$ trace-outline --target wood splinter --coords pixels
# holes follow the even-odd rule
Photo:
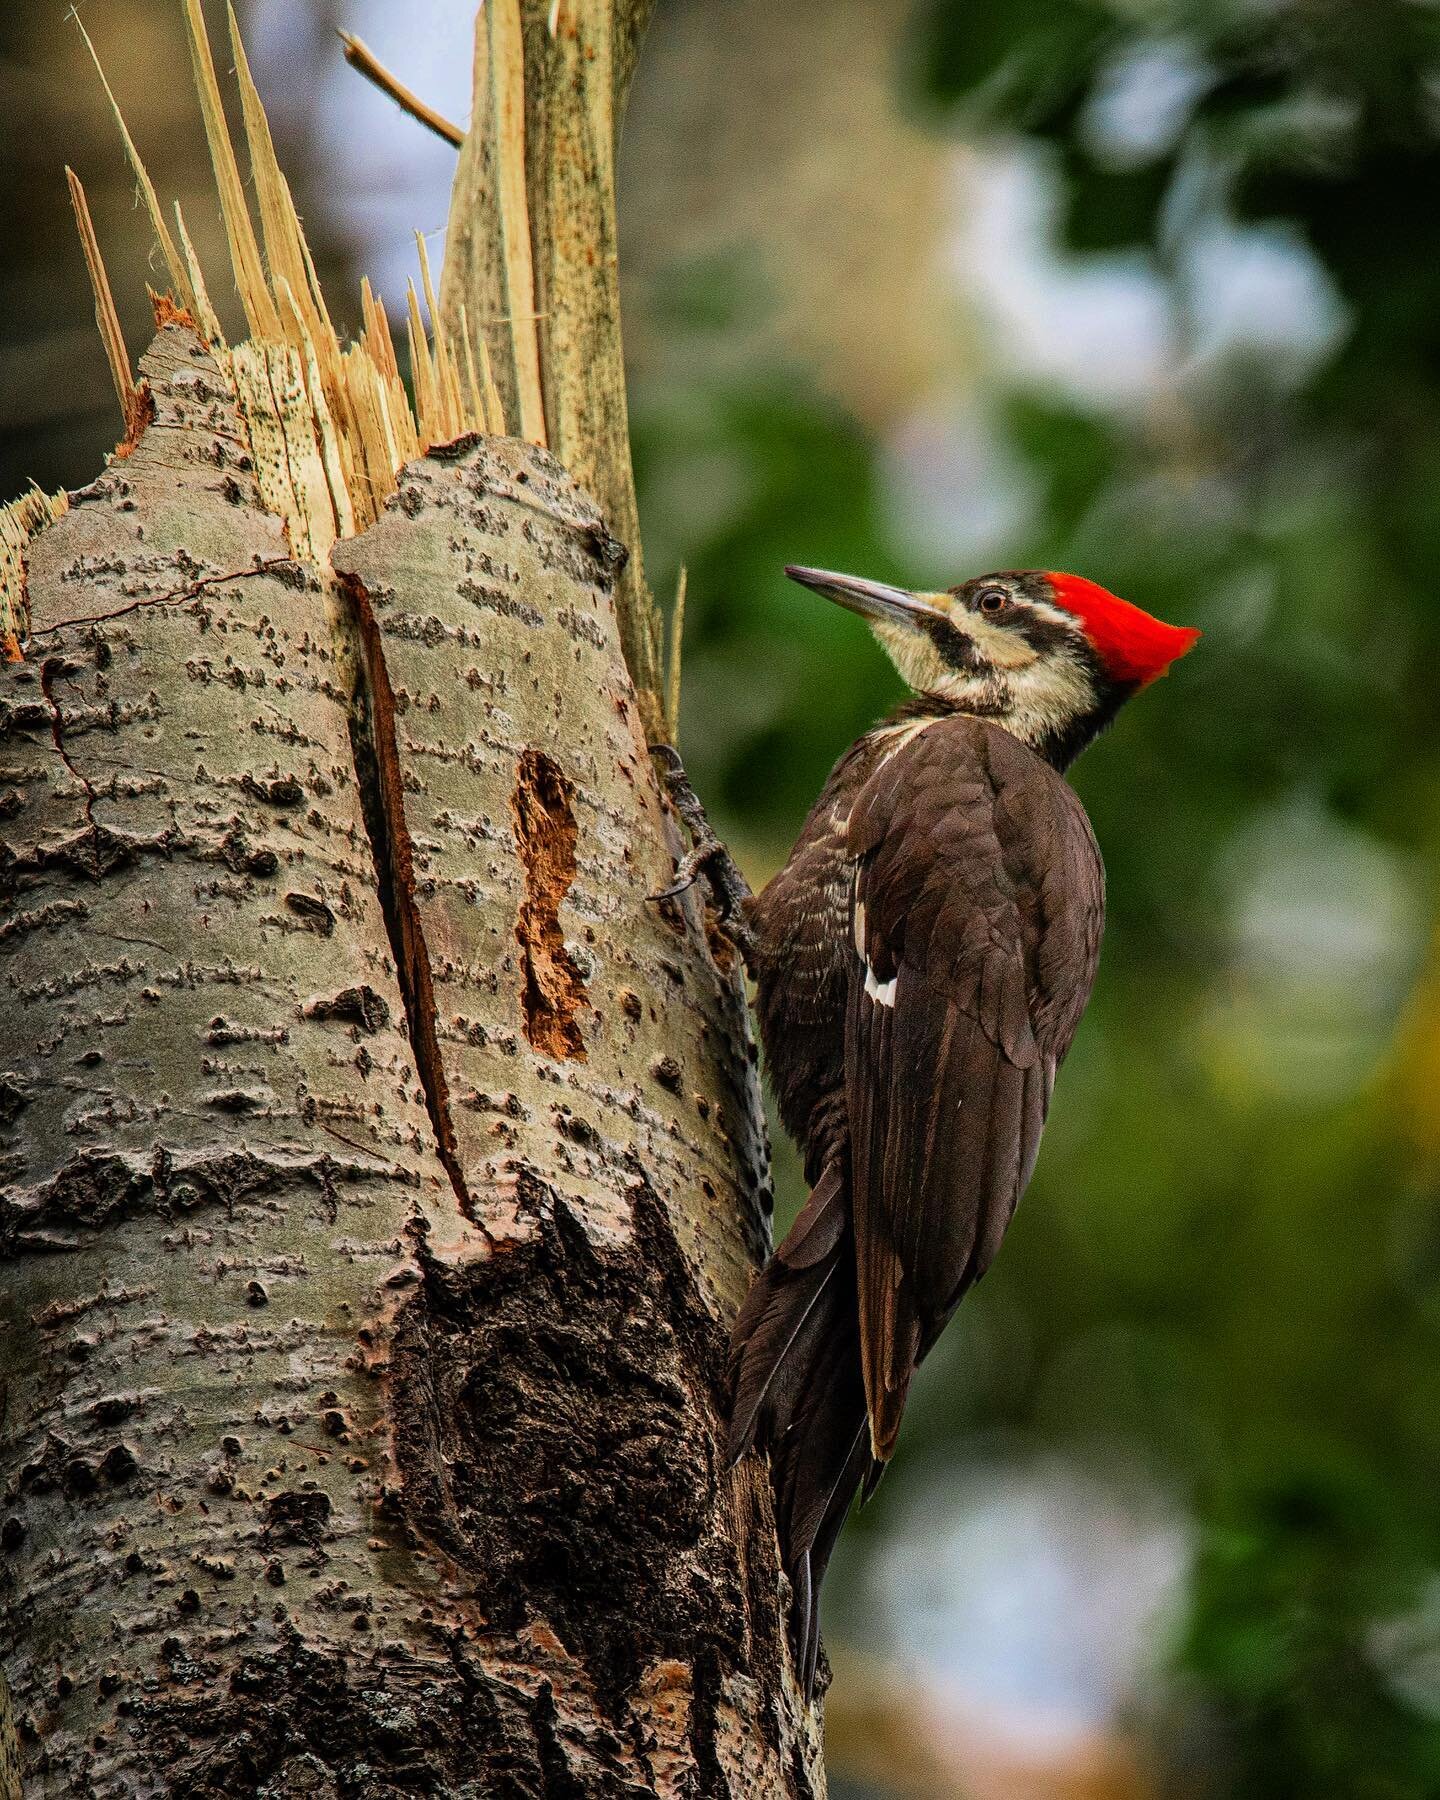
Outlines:
[[[113,295],[83,185],[73,169],[67,166],[66,173],[72,204],[94,294],[96,319],[124,420],[126,445],[133,445],[145,423],[145,402],[141,391],[135,383]]]

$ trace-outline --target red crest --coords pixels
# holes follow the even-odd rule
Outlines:
[[[1058,604],[1079,619],[1108,673],[1117,680],[1142,686],[1164,674],[1173,662],[1188,652],[1202,634],[1196,629],[1170,626],[1087,579],[1066,573],[1046,572]]]

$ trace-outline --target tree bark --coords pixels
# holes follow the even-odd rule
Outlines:
[[[824,1793],[816,1724],[792,1680],[764,1469],[719,1459],[725,1327],[767,1237],[768,1164],[740,974],[696,902],[649,904],[670,873],[675,834],[653,776],[616,610],[627,561],[609,516],[547,451],[511,438],[464,437],[406,465],[375,524],[329,548],[335,429],[300,361],[217,353],[183,320],[166,325],[142,366],[146,427],[99,479],[12,553],[23,580],[22,659],[0,666],[0,1637],[0,1794],[101,1795],[809,1796]],[[248,382],[276,389],[273,418]]]

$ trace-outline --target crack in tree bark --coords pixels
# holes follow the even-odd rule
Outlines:
[[[28,635],[32,643],[50,634],[81,627],[107,624],[141,610],[172,605],[181,605],[197,597],[208,589],[218,588],[259,576],[275,574],[277,570],[287,567],[302,573],[292,556],[258,560],[249,568],[207,576],[167,593],[139,598],[123,606],[98,614],[68,618],[61,622],[34,628]]]
[[[350,571],[335,577],[352,607],[361,649],[351,713],[351,736],[363,814],[370,839],[381,905],[395,956],[410,1039],[436,1139],[437,1152],[466,1219],[484,1228],[462,1168],[450,1105],[448,1078],[438,1039],[433,971],[415,893],[413,849],[405,813],[402,778],[395,735],[395,703],[383,646],[363,580]]]
[[[50,711],[51,735],[56,751],[68,772],[83,791],[83,812],[90,839],[93,878],[98,880],[101,874],[100,835],[94,816],[95,792],[90,782],[78,769],[69,754],[64,741],[64,727],[59,705],[52,690],[56,671],[64,668],[64,658],[50,657],[43,661],[40,668],[40,688]]]
[[[177,1155],[113,1154],[85,1150],[67,1161],[48,1182],[31,1191],[13,1187],[0,1191],[0,1256],[16,1257],[35,1252],[52,1253],[79,1248],[79,1237],[56,1235],[57,1227],[70,1233],[102,1231],[146,1211],[177,1220],[213,1207],[224,1211],[305,1185],[333,1195],[337,1182],[368,1182],[384,1177],[405,1182],[404,1171],[376,1169],[381,1159],[360,1147],[363,1160],[342,1162],[327,1153],[308,1157],[263,1155],[241,1148]]]

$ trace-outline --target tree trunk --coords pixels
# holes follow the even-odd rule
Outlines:
[[[676,839],[645,748],[659,693],[646,664],[643,708],[620,645],[640,598],[612,521],[549,453],[515,438],[467,434],[407,463],[377,519],[352,536],[367,465],[343,432],[346,374],[321,354],[291,285],[274,287],[288,351],[218,348],[192,264],[182,288],[190,313],[165,325],[145,361],[133,442],[69,506],[7,514],[3,545],[22,658],[0,667],[0,1567],[0,1793],[47,1795],[801,1796],[824,1793],[816,1725],[794,1688],[764,1468],[721,1467],[724,1331],[766,1237],[767,1155],[739,971],[697,905],[647,902],[669,875]],[[559,406],[548,430],[613,498],[631,483],[622,438],[598,448]],[[568,352],[561,334],[536,361],[548,420]],[[623,16],[604,82],[632,58],[643,7]],[[531,108],[561,78],[579,65],[526,62]],[[571,0],[577,42],[612,22],[608,4]]]

